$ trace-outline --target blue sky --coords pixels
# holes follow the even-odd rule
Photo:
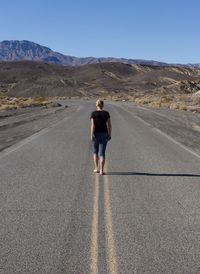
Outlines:
[[[7,40],[29,40],[40,44],[67,55],[82,57],[90,56],[101,57],[121,57],[135,59],[142,59],[162,61],[170,63],[200,63],[200,0],[31,0],[0,0],[0,41]]]

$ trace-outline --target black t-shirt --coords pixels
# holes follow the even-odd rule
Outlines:
[[[89,117],[94,119],[95,126],[95,130],[94,133],[108,133],[107,125],[107,121],[110,117],[110,115],[108,111],[103,110],[101,111],[94,111],[90,114],[92,115]]]

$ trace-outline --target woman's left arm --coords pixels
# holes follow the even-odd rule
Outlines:
[[[111,121],[110,117],[107,121],[108,134],[110,137],[111,139],[112,124],[111,126]]]
[[[92,117],[91,119],[91,137],[90,137],[92,142],[94,134],[95,126],[94,120]]]

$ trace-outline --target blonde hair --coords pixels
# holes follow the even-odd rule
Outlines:
[[[96,102],[96,107],[100,107],[98,108],[103,109],[104,105],[104,101],[100,99],[99,98]]]

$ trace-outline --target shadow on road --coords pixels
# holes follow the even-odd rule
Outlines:
[[[120,172],[106,172],[106,175],[124,175],[141,176],[153,176],[170,177],[200,177],[200,174],[180,174],[182,173],[178,174],[174,173],[175,174],[167,173],[148,173],[132,172],[122,172],[118,171]]]

